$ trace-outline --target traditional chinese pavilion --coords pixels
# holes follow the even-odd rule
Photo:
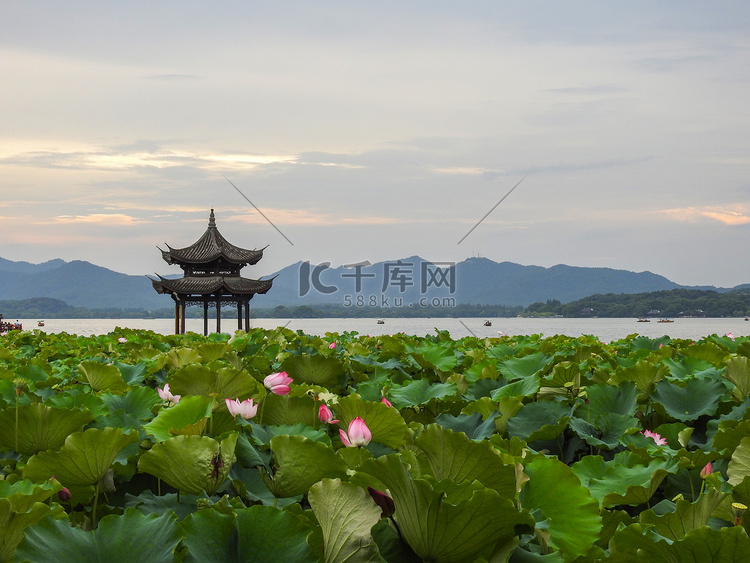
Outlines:
[[[171,295],[175,303],[175,334],[185,334],[185,308],[191,305],[202,305],[204,314],[204,334],[208,335],[208,311],[212,306],[216,311],[216,333],[221,331],[222,305],[236,305],[238,330],[243,329],[243,317],[245,330],[249,330],[249,302],[255,294],[264,294],[271,288],[273,280],[255,280],[242,277],[240,273],[243,267],[256,264],[262,258],[264,249],[251,250],[238,247],[228,242],[221,234],[216,225],[214,210],[211,209],[208,226],[203,236],[190,246],[179,249],[174,249],[167,245],[168,250],[159,249],[164,260],[170,265],[178,264],[184,272],[183,277],[174,279],[165,278],[157,274],[159,280],[151,279],[154,288],[158,293]]]

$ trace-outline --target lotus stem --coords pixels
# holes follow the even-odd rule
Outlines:
[[[97,482],[95,487],[95,491],[94,502],[92,512],[92,530],[96,529],[97,523],[96,516],[97,518],[97,509],[99,494],[99,482]]]

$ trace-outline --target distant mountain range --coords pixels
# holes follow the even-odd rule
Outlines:
[[[450,304],[452,299],[461,304],[520,305],[556,300],[565,303],[595,294],[614,293],[628,294],[685,288],[657,274],[605,268],[593,268],[559,265],[548,268],[505,262],[498,263],[486,258],[470,258],[458,263],[451,269],[449,264],[429,262],[417,256],[398,260],[333,268],[298,262],[277,272],[273,287],[268,294],[255,296],[250,304],[256,308],[325,304],[351,305],[356,307],[379,306],[404,306],[431,303]],[[0,259],[0,301],[45,297],[58,299],[77,307],[157,310],[172,307],[172,301],[167,296],[156,294],[147,277],[122,274],[84,261],[67,262],[58,259],[38,264]],[[726,288],[702,287],[727,292]],[[252,277],[252,269],[245,275]]]

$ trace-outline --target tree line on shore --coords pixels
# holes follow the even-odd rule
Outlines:
[[[647,317],[678,317],[683,316],[706,317],[740,317],[750,315],[750,289],[721,292],[709,290],[675,289],[663,291],[634,294],[598,294],[564,304],[557,300],[533,303],[526,307],[516,306],[466,304],[455,303],[450,306],[422,306],[417,304],[394,307],[347,306],[338,304],[287,306],[281,305],[266,309],[250,309],[253,318],[335,318],[412,317],[416,318],[439,317],[474,317],[557,316],[576,318],[596,316],[606,318]],[[32,298],[34,299],[0,301],[0,312],[8,319],[89,318],[172,318],[175,312],[172,307],[155,310],[134,307],[130,309],[111,308],[107,309],[70,306],[61,300],[49,298]],[[202,318],[202,307],[187,307],[187,317]],[[231,316],[230,307],[225,314]]]

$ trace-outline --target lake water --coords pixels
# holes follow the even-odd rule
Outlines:
[[[648,323],[639,323],[634,318],[598,319],[532,318],[491,318],[492,326],[486,327],[484,318],[386,318],[384,324],[377,324],[376,319],[364,318],[325,318],[321,319],[252,319],[250,326],[267,329],[272,329],[283,326],[295,331],[300,330],[308,334],[323,335],[327,332],[339,332],[354,331],[362,335],[376,335],[402,333],[421,336],[435,333],[436,329],[448,331],[454,339],[472,335],[479,337],[497,337],[499,332],[505,335],[518,335],[541,334],[548,336],[562,334],[573,337],[588,334],[593,335],[606,342],[636,333],[653,338],[668,335],[673,338],[698,339],[712,334],[723,335],[730,332],[735,336],[750,336],[750,323],[742,318],[694,318],[676,319],[671,323],[660,323],[654,320]],[[105,334],[117,327],[147,329],[162,334],[172,334],[174,330],[174,319],[46,319],[44,327],[37,327],[37,320],[20,319],[26,331],[36,329],[48,332],[63,332],[80,335]],[[186,319],[186,330],[203,333],[203,319]],[[222,321],[223,332],[232,333],[237,321],[225,317]],[[209,322],[209,330],[216,324]]]

